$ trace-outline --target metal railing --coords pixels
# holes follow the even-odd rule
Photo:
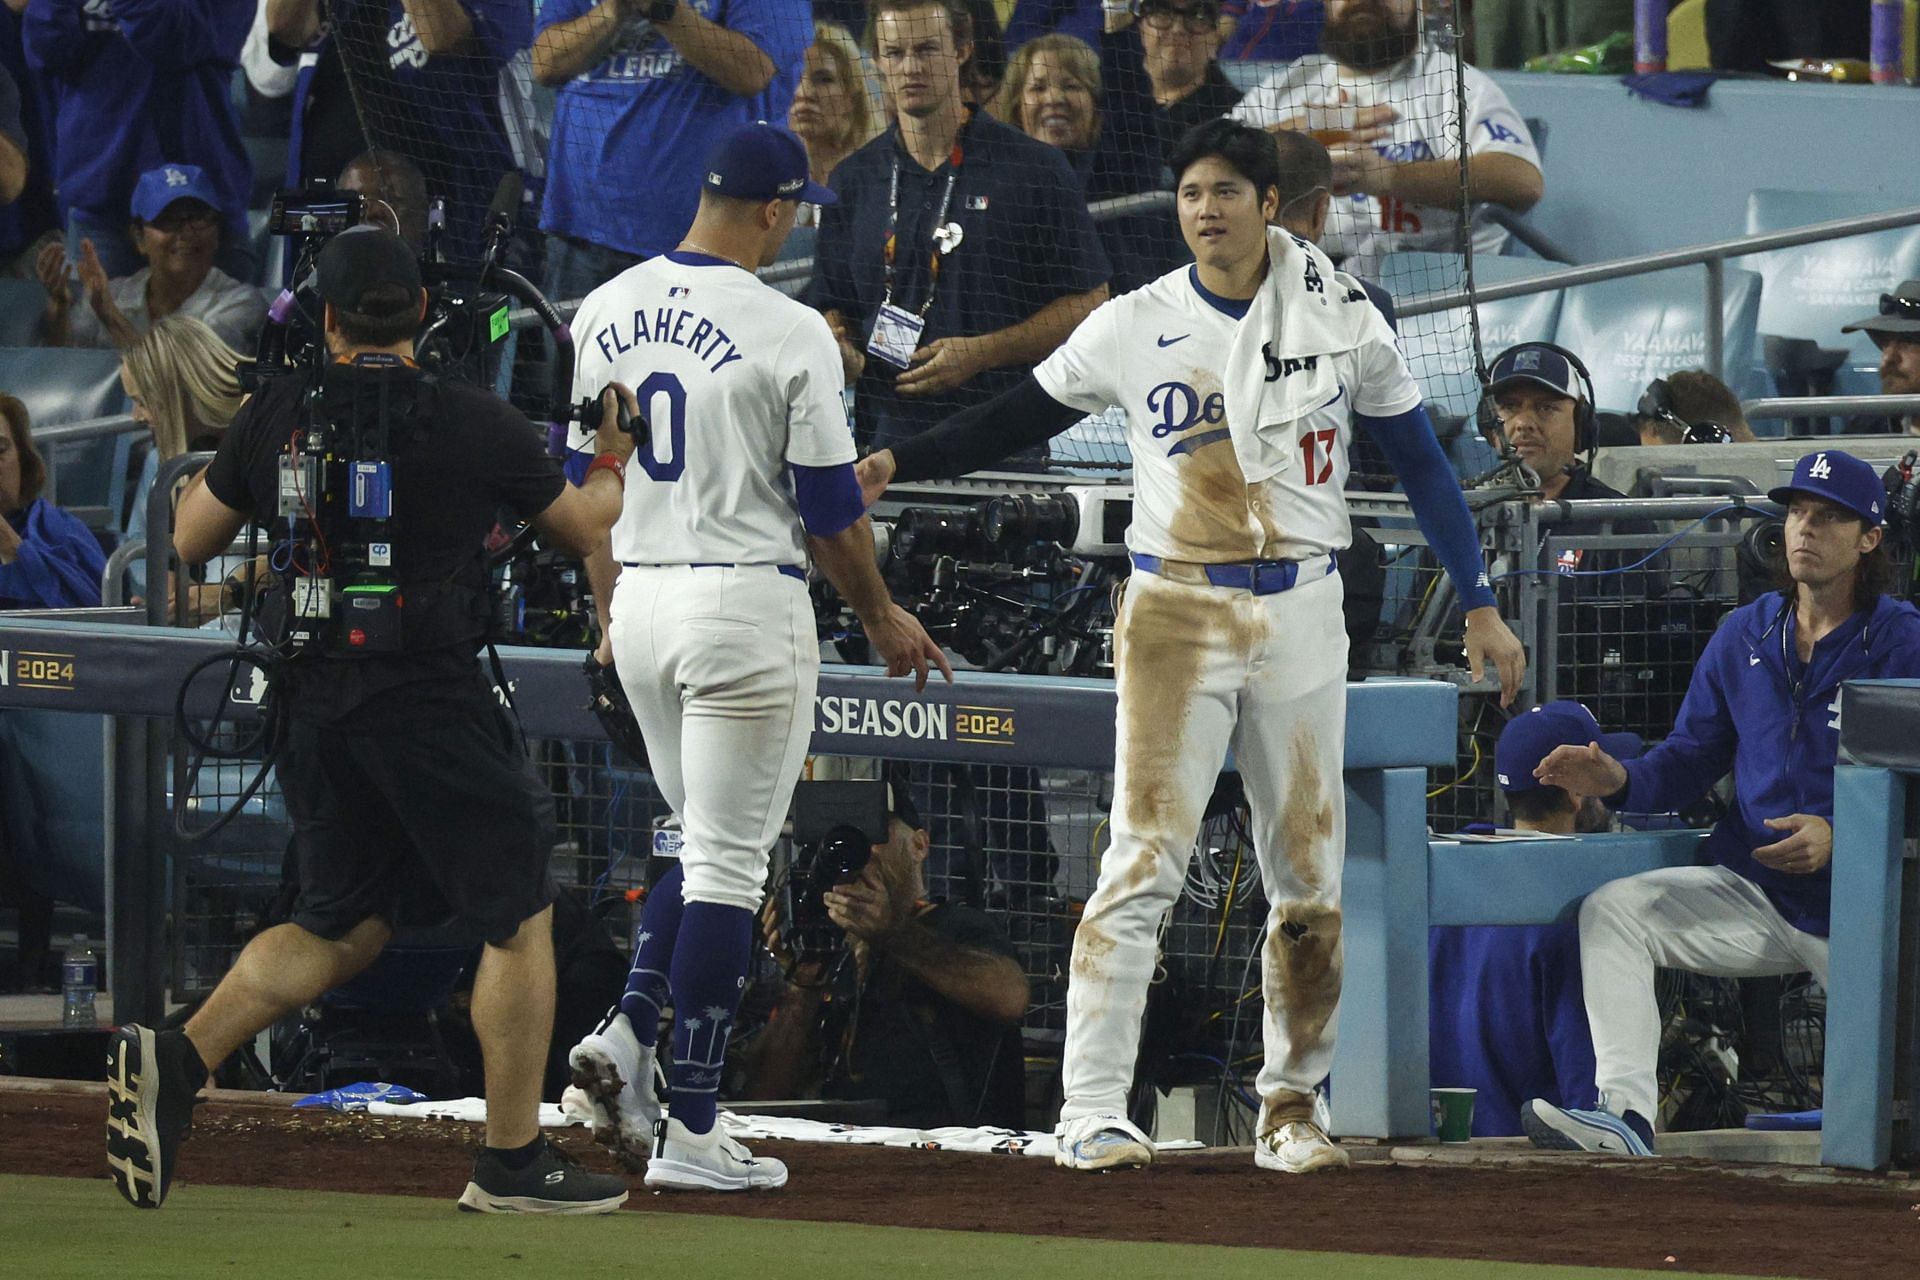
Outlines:
[[[1088,206],[1089,214],[1095,222],[1163,209],[1171,209],[1175,200],[1170,191],[1149,191],[1092,202]],[[805,282],[812,274],[816,260],[812,255],[776,261],[756,273],[762,282],[777,288]],[[509,314],[509,324],[515,328],[532,328],[540,322],[531,308],[514,308]],[[562,317],[570,321],[585,298],[557,300],[553,304]]]
[[[1827,221],[1785,231],[1761,233],[1553,271],[1524,279],[1406,297],[1397,301],[1395,310],[1402,319],[1461,307],[1690,266],[1705,268],[1705,363],[1724,379],[1724,274],[1727,259],[1920,224],[1920,206],[1900,210]]]
[[[1790,398],[1761,398],[1743,402],[1742,411],[1747,420],[1835,416],[1856,414],[1889,415],[1920,414],[1920,395],[1887,395],[1883,396],[1829,396]]]

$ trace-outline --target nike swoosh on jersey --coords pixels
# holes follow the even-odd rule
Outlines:
[[[1758,665],[1762,659],[1758,655],[1750,655],[1749,660],[1749,666]]]
[[[1159,347],[1164,348],[1168,347],[1186,339],[1192,335],[1189,334],[1183,334],[1170,338],[1164,335],[1159,336],[1156,340]]]

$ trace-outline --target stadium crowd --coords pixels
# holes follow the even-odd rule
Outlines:
[[[246,366],[290,267],[265,221],[270,192],[326,185],[362,195],[366,220],[455,260],[480,254],[485,210],[504,176],[522,179],[510,264],[566,303],[680,243],[693,220],[708,152],[739,124],[783,121],[804,144],[810,177],[838,200],[801,210],[785,277],[834,332],[859,445],[885,449],[1017,387],[1100,304],[1169,272],[1188,257],[1172,213],[1170,158],[1192,128],[1226,116],[1273,134],[1287,174],[1307,173],[1274,219],[1364,282],[1391,321],[1392,299],[1373,284],[1395,253],[1511,250],[1506,221],[1550,197],[1535,132],[1486,72],[1467,65],[1454,121],[1454,55],[1422,37],[1417,0],[813,0],[7,0],[0,12],[0,264],[22,344],[113,352],[126,411],[151,432],[101,528],[46,500],[28,407],[0,380],[0,608],[98,605],[106,552],[144,537],[148,494],[162,462],[213,446],[243,404]],[[1645,755],[1573,703],[1517,715],[1498,743],[1500,786],[1517,826],[1554,835],[1605,829],[1615,810],[1679,809],[1732,770],[1739,797],[1716,831],[1715,869],[1608,887],[1573,922],[1524,931],[1435,933],[1434,1082],[1482,1089],[1479,1131],[1640,1154],[1654,1148],[1650,1008],[1653,964],[1735,974],[1824,971],[1834,734],[1817,732],[1798,784],[1760,758],[1787,722],[1726,690],[1738,642],[1823,696],[1857,673],[1920,676],[1919,615],[1882,597],[1879,479],[1836,448],[1786,486],[1789,564],[1778,593],[1746,606],[1688,689],[1671,738]],[[917,963],[902,936],[978,939],[1004,961],[1007,944],[990,922],[920,911],[927,833],[910,822],[888,841],[896,879],[842,910],[901,1009],[864,1012],[869,1030],[832,1090],[884,1071],[885,1049],[935,1019],[968,1059],[964,1091],[932,1070],[896,1084],[893,1118],[912,1124],[1019,1117],[1018,1047],[1001,1043],[1027,996],[1009,962],[957,995]],[[1630,413],[1603,413],[1576,353],[1524,343],[1490,369],[1486,434],[1538,474],[1541,500],[1622,497],[1592,473],[1599,448],[1754,440],[1737,392],[1705,369],[1656,377]],[[1569,44],[1630,24],[1630,5],[1482,3],[1469,50],[1501,66],[1538,51],[1538,27],[1507,20],[1525,9]],[[1877,346],[1882,393],[1920,394],[1920,280],[1909,280],[1853,325]],[[819,1048],[797,1035],[756,1049],[749,1097],[820,1088]],[[521,405],[543,404],[547,356],[526,342],[500,356],[497,385]],[[228,562],[185,603],[194,621],[218,616],[253,566]],[[794,1033],[810,1026],[820,995],[802,976],[776,994]],[[1570,606],[1611,591],[1589,578],[1625,561],[1564,561]],[[43,901],[11,843],[0,881],[15,901]],[[1920,414],[1857,418],[1849,431],[1920,435]],[[1582,964],[1633,999],[1581,1002]],[[1488,1018],[1485,992],[1498,990],[1528,1017]],[[1787,6],[1722,4],[1720,24]],[[1786,24],[1772,40],[1797,46],[1827,38]],[[1856,662],[1866,631],[1900,638]],[[1747,931],[1741,948],[1714,933],[1728,919]],[[125,595],[157,589],[133,567]],[[1046,467],[1044,444],[1014,465]]]

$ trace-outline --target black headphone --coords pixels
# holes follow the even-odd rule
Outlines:
[[[1596,395],[1592,376],[1583,361],[1570,350],[1550,342],[1528,341],[1516,344],[1500,352],[1490,364],[1495,368],[1512,353],[1529,349],[1551,352],[1565,359],[1578,378],[1584,390],[1584,397],[1577,397],[1574,411],[1575,453],[1586,455],[1582,468],[1590,471],[1598,444],[1598,431],[1595,406]],[[1493,386],[1489,373],[1484,368],[1480,374],[1482,395],[1478,409],[1478,421],[1482,436],[1492,442],[1498,434],[1499,443],[1504,444],[1505,438],[1493,399]],[[1504,456],[1508,449],[1501,447]]]
[[[1666,379],[1657,377],[1651,382],[1639,401],[1636,411],[1637,417],[1658,419],[1680,430],[1682,444],[1712,444],[1723,443],[1731,439],[1731,434],[1719,423],[1706,420],[1696,423],[1690,422],[1677,413],[1673,405],[1671,389]]]

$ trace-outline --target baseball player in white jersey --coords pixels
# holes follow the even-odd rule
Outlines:
[[[1315,1116],[1316,1092],[1330,1065],[1341,976],[1340,881],[1344,847],[1343,760],[1347,642],[1333,554],[1350,536],[1342,487],[1354,414],[1372,431],[1401,477],[1422,525],[1470,608],[1466,646],[1477,677],[1484,658],[1495,663],[1510,699],[1525,669],[1522,648],[1494,609],[1473,524],[1388,327],[1357,285],[1312,245],[1268,224],[1280,208],[1276,151],[1261,131],[1220,119],[1189,132],[1172,155],[1181,227],[1197,262],[1099,307],[1021,388],[861,463],[861,486],[870,499],[892,480],[965,473],[1114,405],[1125,409],[1134,467],[1134,518],[1126,539],[1135,568],[1116,619],[1117,751],[1112,841],[1073,944],[1057,1163],[1081,1170],[1151,1162],[1154,1148],[1125,1112],[1160,921],[1180,893],[1205,806],[1230,747],[1251,804],[1255,849],[1270,905],[1263,955],[1265,1057],[1256,1162],[1295,1173],[1347,1164]]]
[[[949,667],[917,621],[891,601],[879,574],[856,480],[838,348],[822,317],[759,282],[752,273],[776,255],[802,201],[831,202],[833,193],[808,181],[805,148],[788,131],[760,122],[731,131],[709,160],[697,217],[679,249],[630,269],[588,295],[576,317],[576,396],[615,395],[650,428],[627,460],[601,454],[591,466],[622,470],[626,497],[610,538],[613,564],[589,563],[597,599],[611,598],[610,652],[648,749],[651,771],[684,831],[680,866],[648,895],[627,992],[603,1024],[571,1052],[574,1083],[594,1112],[594,1132],[655,1188],[731,1190],[783,1185],[782,1163],[753,1156],[716,1127],[716,1095],[727,1039],[749,961],[770,849],[781,829],[809,739],[820,658],[804,570],[809,554],[857,613],[890,674]],[[674,1009],[670,1108],[662,1120],[655,1082],[655,1041],[662,1009]]]
[[[1323,246],[1351,273],[1377,278],[1384,256],[1399,250],[1453,250],[1459,229],[1460,143],[1454,57],[1419,40],[1417,0],[1329,0],[1321,53],[1298,60],[1275,72],[1243,97],[1232,115],[1249,124],[1310,132],[1328,146],[1335,164],[1335,192]],[[1463,71],[1469,179],[1477,202],[1470,227],[1475,253],[1498,254],[1509,233],[1485,216],[1485,201],[1525,212],[1544,192],[1539,157],[1528,129],[1499,86],[1483,72],[1468,65]]]

